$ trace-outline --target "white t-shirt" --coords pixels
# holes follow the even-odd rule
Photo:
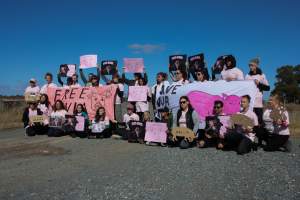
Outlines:
[[[276,125],[278,124],[274,123],[270,116],[271,111],[273,111],[270,109],[268,109],[264,111],[263,115],[263,119],[265,126],[266,129],[269,133],[281,135],[290,135],[290,132],[288,127],[286,126]],[[286,117],[286,125],[289,125],[289,116],[287,111],[284,111],[283,113]]]
[[[43,85],[40,91],[41,94],[47,94],[47,91],[48,87],[53,88],[57,87],[57,85],[53,83],[49,83],[51,84],[47,84]]]
[[[25,93],[23,94],[29,94],[27,93],[31,94],[35,94],[35,95],[40,93],[40,89],[39,86],[35,86],[35,87],[28,86],[25,90]]]
[[[29,118],[35,116],[37,116],[37,109],[33,110],[30,108],[29,107],[29,112],[28,116]]]
[[[236,67],[231,69],[225,70],[225,69],[221,72],[221,76],[223,80],[231,79],[234,80],[244,80],[244,76],[242,71]]]
[[[252,75],[247,74],[245,78],[245,80],[255,80],[253,81],[257,80],[262,84],[266,85],[270,85],[269,84],[264,74],[260,74]],[[254,105],[255,108],[262,108],[263,106],[263,94],[262,92],[258,90],[258,92],[256,93]]]
[[[181,113],[181,117],[179,119],[179,127],[183,127],[186,128],[187,127],[186,122],[186,114],[188,110],[186,111],[182,111]]]
[[[242,114],[248,117],[253,120],[254,126],[258,126],[258,120],[257,116],[254,112],[249,109],[248,110],[248,111],[244,113],[240,112],[238,113],[241,114]],[[248,137],[253,143],[255,138],[255,133],[248,133],[247,132],[246,137]]]
[[[123,122],[128,123],[130,121],[139,121],[140,120],[138,115],[135,113],[133,113],[130,115],[126,113],[127,114],[124,114],[123,118]]]
[[[124,92],[124,85],[120,83],[116,84],[121,92]],[[115,104],[121,104],[121,99],[117,93],[116,96]]]
[[[149,103],[148,101],[144,101],[142,102],[136,102],[136,112],[144,112],[149,111]],[[147,96],[150,97],[151,97],[151,94],[150,89],[151,88],[147,87]]]
[[[189,83],[189,80],[182,80],[184,79],[174,82],[177,84],[175,85],[184,85]]]
[[[38,108],[44,113],[42,114],[46,116],[50,116],[50,115],[52,111],[52,109],[50,105],[49,106],[48,108],[45,104],[43,104],[39,103],[38,106]]]
[[[95,122],[95,120],[92,121],[92,127],[91,131],[94,133],[100,133],[105,130],[105,128],[109,126],[109,119],[106,115],[104,121]]]

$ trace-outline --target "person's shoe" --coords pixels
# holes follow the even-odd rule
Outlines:
[[[146,142],[146,145],[151,146],[158,146],[158,143],[152,142],[148,142],[150,141]]]
[[[122,136],[115,134],[114,133],[111,137],[111,138],[116,139],[122,139]]]
[[[167,144],[165,143],[160,143],[161,147],[167,147]]]

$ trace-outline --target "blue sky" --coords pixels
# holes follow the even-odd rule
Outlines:
[[[287,64],[295,65],[300,63],[299,59],[300,33],[300,1],[294,0],[253,0],[249,1],[231,0],[211,0],[203,1],[181,0],[139,1],[135,0],[121,1],[112,0],[106,1],[86,0],[82,1],[62,0],[0,0],[0,56],[1,75],[0,84],[0,95],[21,94],[31,77],[37,78],[40,85],[44,84],[43,75],[47,72],[56,73],[60,64],[65,63],[79,63],[79,56],[86,54],[99,54],[100,60],[107,59],[117,59],[121,68],[123,57],[143,57],[150,77],[150,84],[154,83],[155,75],[158,71],[167,71],[168,61],[168,56],[177,53],[193,55],[203,51],[209,67],[213,65],[214,61],[219,55],[232,54],[236,56],[238,65],[244,72],[248,72],[248,59],[258,56],[261,58],[261,66],[273,88],[277,67]]]

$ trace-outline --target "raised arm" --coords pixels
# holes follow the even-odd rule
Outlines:
[[[80,75],[81,78],[85,85],[87,84],[87,80],[83,72],[83,69],[79,69]]]
[[[64,84],[62,80],[61,79],[61,74],[59,72],[57,75],[58,83],[62,86],[64,86]]]

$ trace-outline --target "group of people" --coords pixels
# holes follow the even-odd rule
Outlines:
[[[259,65],[259,59],[255,58],[249,61],[249,72],[244,76],[243,71],[236,67],[235,56],[227,55],[218,58],[212,69],[212,75],[210,79],[205,62],[193,68],[178,66],[174,71],[170,71],[171,78],[176,84],[185,85],[191,82],[200,82],[224,80],[231,81],[253,80],[258,89],[254,102],[254,108],[250,109],[251,96],[247,95],[241,97],[241,109],[238,114],[246,116],[252,121],[252,126],[245,127],[232,123],[230,116],[226,116],[223,111],[224,103],[218,100],[214,102],[213,108],[202,108],[213,110],[213,116],[207,116],[205,120],[200,120],[197,113],[193,108],[188,96],[181,96],[178,103],[179,107],[177,113],[172,113],[167,107],[161,108],[156,108],[155,103],[160,94],[170,85],[167,73],[161,72],[157,73],[155,86],[149,87],[147,73],[134,73],[134,80],[127,79],[124,71],[121,76],[116,72],[110,80],[97,69],[97,74],[90,73],[86,79],[82,69],[78,70],[85,87],[101,87],[100,78],[108,85],[113,84],[117,86],[115,102],[115,120],[110,120],[106,114],[106,110],[103,106],[98,108],[94,119],[90,119],[88,114],[83,104],[78,104],[73,113],[69,113],[61,100],[57,100],[54,105],[50,105],[47,94],[47,87],[58,87],[53,81],[53,76],[50,72],[45,75],[46,84],[39,89],[36,79],[30,79],[30,85],[25,89],[25,94],[34,94],[39,95],[39,99],[35,101],[30,101],[22,116],[27,136],[33,136],[39,134],[46,134],[50,137],[68,135],[73,137],[102,138],[112,137],[126,140],[133,142],[145,143],[149,145],[155,145],[186,148],[196,146],[200,148],[213,147],[224,150],[230,149],[236,150],[238,154],[246,154],[261,147],[266,151],[290,151],[289,134],[289,117],[280,96],[276,95],[271,96],[267,105],[263,105],[263,91],[269,91],[270,87],[266,78]],[[152,121],[166,123],[168,128],[166,132],[167,138],[166,143],[144,142],[146,123]],[[131,86],[148,86],[147,100],[140,102],[128,102],[126,108],[127,112],[123,114],[121,105],[124,100],[124,85]],[[175,126],[192,130],[196,138],[193,142],[180,138],[172,140],[172,130]],[[57,74],[58,82],[63,88],[80,87],[77,74],[67,78],[66,84],[61,80],[61,74]],[[85,121],[83,130],[76,130],[76,116],[83,116]],[[44,115],[43,122],[31,122],[31,118],[37,115]],[[60,118],[60,126],[50,126],[50,120]],[[154,116],[150,116],[150,106],[151,102],[154,110]]]

